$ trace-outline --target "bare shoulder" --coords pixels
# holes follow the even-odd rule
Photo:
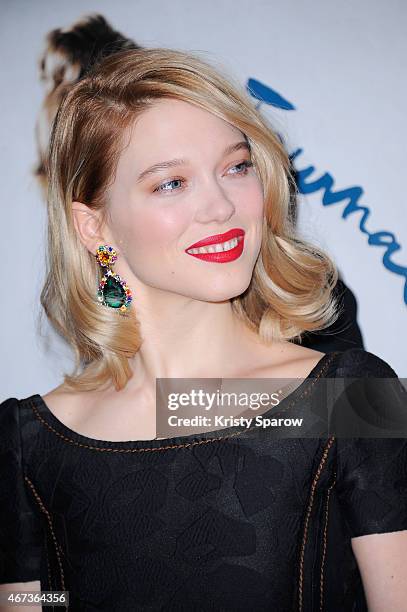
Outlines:
[[[81,417],[83,417],[93,402],[92,392],[76,392],[68,389],[62,384],[57,387],[42,395],[42,399],[53,414],[61,421],[65,424],[70,427],[75,425]]]
[[[291,342],[287,342],[287,356],[289,361],[293,363],[297,363],[305,365],[314,364],[321,360],[325,353],[299,345],[295,344]]]
[[[306,378],[317,365],[325,355],[325,353],[298,345],[291,342],[282,342],[276,347],[270,360],[264,364],[264,368],[262,368],[261,375],[267,377]]]
[[[99,440],[118,441],[128,440],[130,433],[132,439],[152,439],[155,435],[155,414],[153,401],[148,394],[137,394],[137,390],[130,396],[122,391],[118,394],[115,390],[108,389],[85,391],[77,391],[67,390],[63,384],[42,396],[43,400],[48,408],[60,422],[78,434]]]

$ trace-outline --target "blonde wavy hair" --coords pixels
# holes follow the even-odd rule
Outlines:
[[[118,159],[125,143],[125,133],[138,116],[161,98],[171,98],[188,102],[206,110],[241,130],[249,144],[254,167],[261,181],[265,206],[262,244],[250,284],[244,293],[230,300],[234,313],[266,343],[278,340],[300,341],[303,332],[320,330],[332,324],[339,316],[337,302],[333,292],[338,279],[338,270],[328,255],[298,236],[289,213],[290,197],[293,182],[288,155],[279,138],[243,89],[228,76],[194,53],[162,48],[139,48],[119,52],[104,59],[88,74],[69,88],[60,106],[54,122],[50,140],[47,202],[48,216],[46,279],[41,294],[41,304],[52,325],[74,350],[76,361],[73,373],[64,375],[64,387],[71,390],[94,390],[113,383],[117,390],[124,388],[132,374],[130,360],[140,348],[141,338],[137,313],[137,298],[133,302],[127,317],[119,316],[115,309],[100,306],[96,298],[100,270],[95,258],[80,241],[73,223],[72,202],[79,201],[100,212],[102,224],[109,214],[104,194],[114,178]]]

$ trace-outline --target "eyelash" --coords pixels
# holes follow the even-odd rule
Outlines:
[[[170,184],[176,181],[185,182],[184,179],[175,178],[170,180],[166,181],[155,188],[152,192],[169,192],[176,191],[179,189],[162,189],[162,187]],[[246,176],[249,168],[253,166],[253,162],[249,160],[245,160],[241,162],[231,167],[231,168],[235,168],[238,166],[244,166],[243,172],[233,173],[239,176]]]

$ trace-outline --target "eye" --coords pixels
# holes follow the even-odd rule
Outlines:
[[[167,187],[172,185],[174,183],[184,184],[186,181],[180,178],[175,178],[161,184],[153,189],[153,193],[156,192],[170,192],[178,190],[177,188],[173,189]],[[239,171],[231,173],[237,175],[241,175],[245,176],[247,173],[249,168],[253,166],[253,162],[249,160],[244,160],[238,164],[231,167],[230,170],[241,167],[242,169]]]
[[[174,183],[182,183],[186,182],[182,179],[176,178],[165,182],[161,184],[153,190],[153,192],[168,191],[174,191],[174,189],[167,189],[166,187]]]
[[[248,168],[253,166],[253,162],[250,161],[250,160],[246,160],[232,167],[231,169],[236,168],[240,167],[238,166],[243,166],[243,171],[232,173],[235,174],[246,175],[248,170]]]

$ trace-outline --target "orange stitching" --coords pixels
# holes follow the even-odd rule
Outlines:
[[[161,451],[163,450],[181,448],[212,442],[223,438],[218,438],[206,439],[194,442],[176,445],[171,445],[163,447],[151,448],[129,449],[111,448],[107,448],[86,445],[66,437],[56,430],[46,421],[43,418],[38,412],[35,406],[31,404],[36,416],[47,428],[65,441],[66,441],[77,446],[103,452],[125,452],[123,453]],[[224,437],[229,438],[243,433],[239,431]]]
[[[51,591],[54,589],[52,588],[51,573],[49,560],[48,549],[48,538],[46,538],[46,551],[45,549],[47,565],[48,577],[49,590]]]
[[[152,447],[134,449],[106,448],[87,445],[76,441],[63,435],[51,426],[39,413],[32,400],[29,401],[31,407],[37,419],[52,432],[65,441],[80,447],[102,452],[118,452],[123,453],[146,452],[162,451],[172,449],[185,448],[197,445],[228,439],[242,434],[244,430],[233,433],[229,435],[182,444],[151,448]],[[279,415],[285,412],[295,404],[299,400],[308,394],[322,374],[328,367],[338,352],[334,352],[301,395],[295,399],[285,408],[278,413]]]
[[[333,483],[329,488],[327,492],[326,506],[325,515],[324,536],[323,541],[323,551],[321,565],[320,591],[320,612],[322,612],[323,608],[323,585],[324,579],[323,575],[324,569],[325,558],[327,542],[327,535],[328,519],[329,507],[330,493],[336,482],[336,474],[335,474]]]
[[[323,455],[312,484],[309,504],[307,510],[304,527],[304,531],[300,555],[300,563],[299,586],[299,611],[302,611],[303,602],[302,598],[303,582],[303,570],[305,550],[308,532],[308,526],[313,504],[316,486],[329,453],[329,451],[336,437],[332,436],[329,440],[324,450]]]
[[[50,514],[44,505],[31,480],[26,476],[24,476],[24,480],[28,483],[39,505],[41,510],[46,516],[54,543],[57,557],[59,565],[61,577],[61,590],[65,590],[64,577],[63,569],[61,560],[60,555],[61,550],[58,544],[54,531]]]

